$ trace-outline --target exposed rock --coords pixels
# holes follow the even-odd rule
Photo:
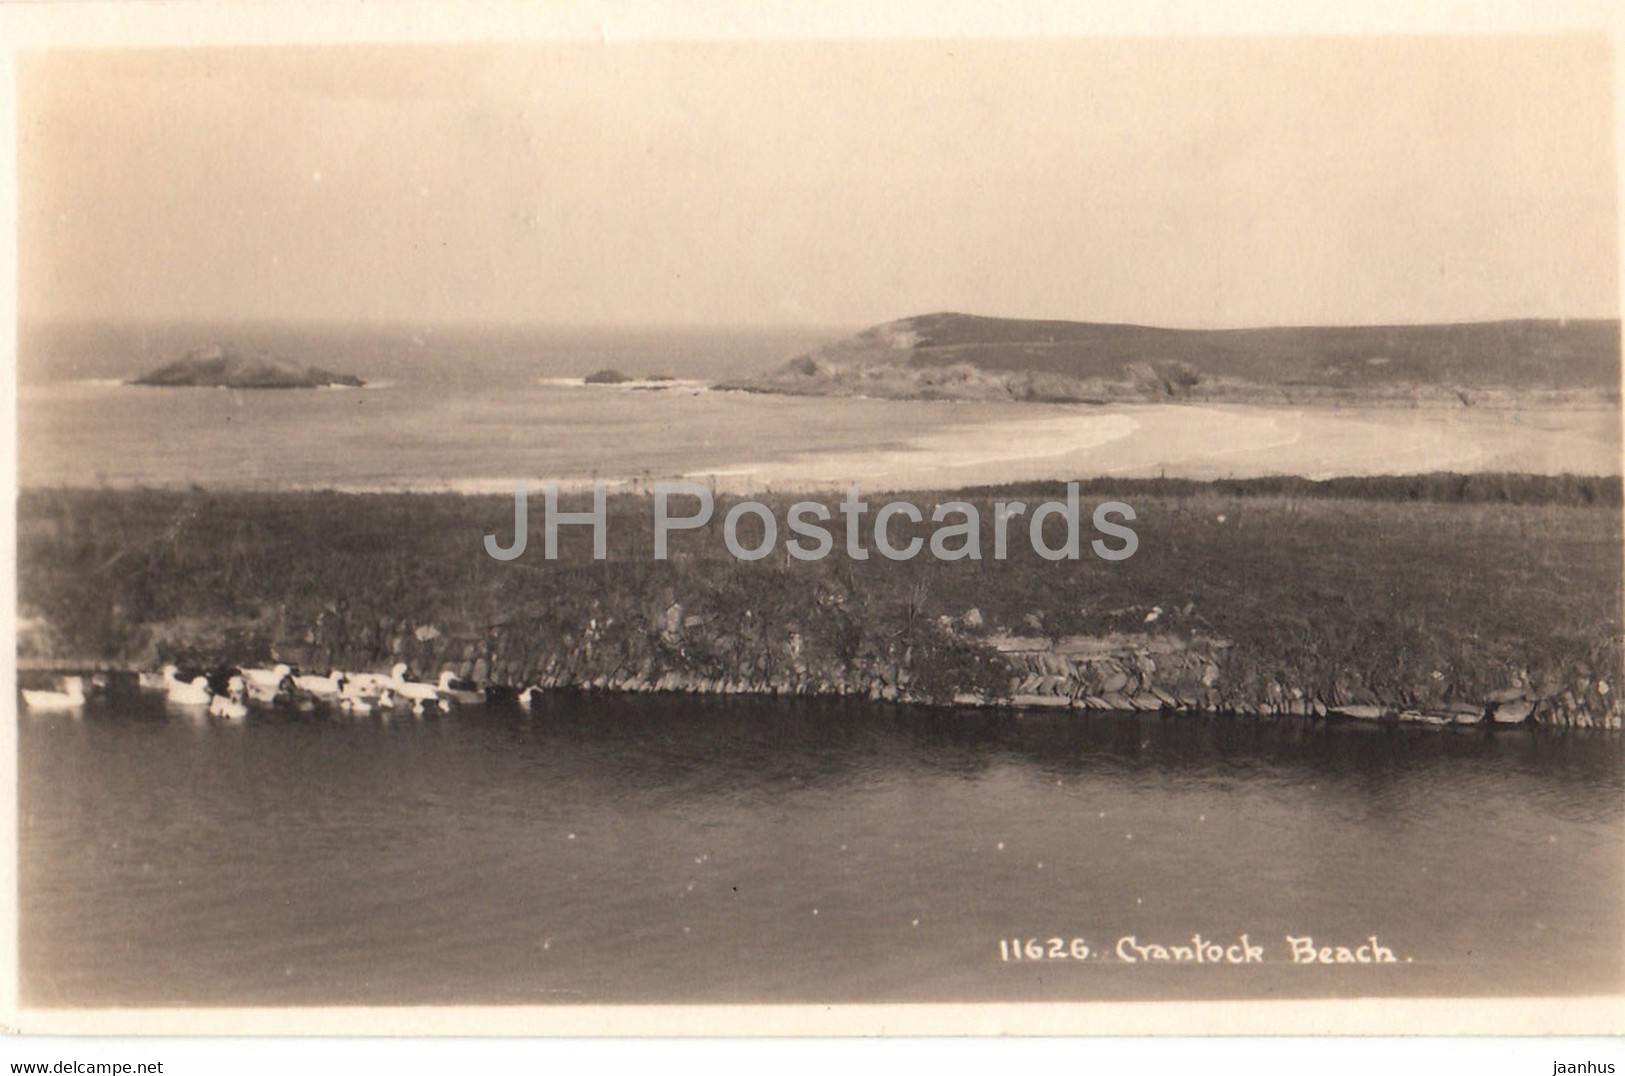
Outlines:
[[[1011,704],[1019,708],[1068,708],[1071,704],[1070,698],[1041,694],[1019,694],[1012,696]]]
[[[986,643],[1001,653],[1029,653],[1047,650],[1049,646],[1048,640],[1043,638],[1002,634],[987,636]]]
[[[259,389],[312,388],[330,386],[361,387],[365,383],[355,375],[335,373],[319,367],[302,365],[277,356],[265,354],[245,355],[232,348],[217,344],[189,352],[183,358],[135,378],[131,384],[160,387],[221,387],[237,389]]]
[[[634,380],[630,376],[614,368],[604,368],[587,375],[583,380],[584,384],[595,385],[614,385],[621,384]]]
[[[1498,724],[1520,724],[1527,720],[1533,711],[1535,704],[1527,700],[1520,699],[1501,703],[1493,710],[1493,721]]]

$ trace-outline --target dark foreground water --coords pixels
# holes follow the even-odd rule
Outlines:
[[[25,1003],[159,1005],[1135,999],[1616,992],[1622,984],[1625,781],[1619,737],[1379,729],[1211,719],[944,714],[851,704],[559,697],[531,718],[495,707],[417,723],[265,714],[237,726],[198,721],[142,701],[91,709],[81,718],[22,716],[19,749],[22,986]],[[1245,959],[1241,934],[1264,961],[1240,965],[1127,963],[1156,950],[1119,947],[1189,944],[1196,933]],[[1395,964],[1294,964],[1288,935],[1366,955],[1392,950]],[[1003,959],[1035,938],[1045,960]]]

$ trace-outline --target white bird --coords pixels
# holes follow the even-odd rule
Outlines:
[[[455,675],[448,671],[442,674],[439,684],[435,684],[406,680],[402,676],[407,668],[403,665],[397,665],[394,670],[395,678],[389,686],[395,698],[402,702],[409,702],[414,716],[422,717],[430,705],[444,712],[449,712],[449,701],[442,693],[442,686],[448,686]]]
[[[484,692],[466,681],[460,681],[451,670],[444,670],[441,675],[438,685],[439,694],[461,705],[473,705],[483,703],[485,699]],[[470,686],[453,686],[460,684],[470,684]]]
[[[352,684],[347,679],[339,695],[339,706],[345,712],[358,715],[366,715],[372,713],[375,706],[386,709],[393,707],[393,698],[388,687],[384,687],[381,691],[374,693]]]
[[[517,700],[520,707],[528,713],[539,699],[542,693],[540,687],[532,686],[519,693]]]
[[[227,694],[216,694],[210,699],[208,712],[212,716],[229,720],[243,720],[248,714],[248,708],[246,703]]]
[[[200,676],[193,679],[190,683],[179,680],[176,676],[177,668],[173,665],[166,665],[163,670],[168,701],[178,705],[208,705],[213,696],[206,677]]]
[[[63,691],[23,689],[22,693],[24,704],[29,710],[61,710],[74,709],[82,706],[85,700],[82,677],[70,676],[63,679]]]
[[[372,712],[373,704],[370,700],[356,695],[341,695],[338,705],[343,712],[360,716],[368,715]]]
[[[342,674],[332,670],[329,675],[324,677],[311,674],[295,676],[293,680],[296,687],[312,696],[323,699],[330,699],[338,696],[341,690],[344,678]]]
[[[355,673],[346,672],[341,674],[344,682],[343,694],[370,698],[375,698],[395,683],[400,674],[393,671],[389,674],[369,672]],[[404,672],[405,665],[397,665],[396,668]]]
[[[405,665],[397,665],[395,675],[391,682],[390,686],[394,693],[403,699],[416,703],[435,702],[439,700],[439,690],[436,685],[404,679]]]
[[[265,703],[272,702],[281,691],[292,670],[288,665],[280,663],[269,669],[261,668],[245,668],[241,670],[248,696],[255,701]]]

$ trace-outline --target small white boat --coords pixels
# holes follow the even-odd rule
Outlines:
[[[58,711],[76,709],[82,706],[85,701],[83,679],[78,676],[69,676],[62,681],[63,689],[59,691],[47,690],[23,689],[21,693],[25,707],[33,711]]]

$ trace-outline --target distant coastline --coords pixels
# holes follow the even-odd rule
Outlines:
[[[726,383],[723,387],[770,393],[931,399],[1006,399],[1043,402],[1100,403],[1143,401],[1303,405],[1505,407],[1619,403],[1620,323],[1616,320],[1528,320],[1401,326],[1328,326],[1202,330],[938,313],[902,318],[797,356],[770,373]]]

